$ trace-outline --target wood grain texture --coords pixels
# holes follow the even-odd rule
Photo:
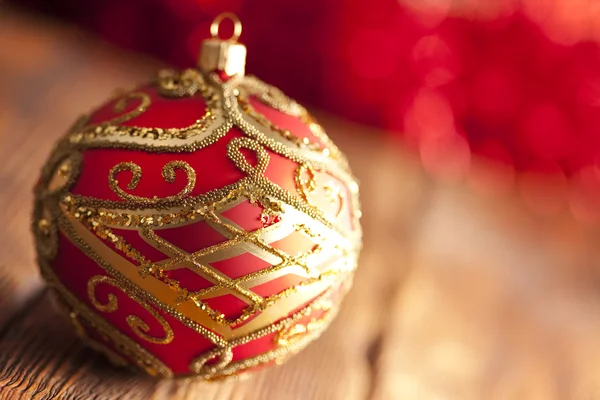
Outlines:
[[[432,197],[431,210],[418,237],[412,273],[405,283],[405,289],[396,293],[392,306],[393,311],[377,365],[378,376],[375,399],[540,399],[600,399],[599,369],[600,327],[599,235],[597,228],[578,225],[570,216],[536,217],[514,199],[481,199],[459,188],[438,187]]]
[[[348,155],[362,186],[364,249],[354,283],[337,319],[322,337],[282,367],[269,368],[239,382],[206,383],[192,380],[159,381],[111,367],[102,357],[85,348],[54,309],[37,275],[29,229],[32,185],[52,144],[81,112],[102,101],[116,87],[143,81],[159,66],[154,62],[118,52],[74,30],[0,8],[0,215],[5,229],[0,230],[0,399],[145,399],[354,400],[364,399],[437,400],[600,400],[600,233],[597,227],[578,225],[566,212],[543,217],[532,214],[513,190],[501,196],[480,197],[460,182],[448,185],[432,182],[413,158],[394,142],[387,142],[380,133],[323,115],[317,115],[333,138]]]

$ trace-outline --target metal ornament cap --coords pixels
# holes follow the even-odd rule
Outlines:
[[[204,72],[222,71],[229,76],[244,76],[245,72],[246,48],[243,44],[238,43],[237,41],[242,31],[242,26],[240,21],[236,15],[231,13],[223,13],[216,17],[212,23],[210,28],[211,38],[203,41],[198,61],[198,67]],[[221,22],[226,19],[232,20],[234,27],[234,31],[232,36],[228,39],[223,40],[219,38],[219,29]]]

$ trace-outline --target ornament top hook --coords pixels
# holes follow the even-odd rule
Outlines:
[[[210,32],[213,39],[219,39],[219,29],[221,24],[224,20],[228,19],[232,21],[234,25],[234,30],[231,37],[226,40],[237,42],[242,32],[242,25],[240,19],[234,14],[230,12],[224,12],[216,17],[211,24],[210,28]]]
[[[241,34],[242,30],[242,24],[238,17],[233,13],[227,12],[219,15],[214,19],[210,27],[211,38],[203,41],[201,47],[198,63],[198,67],[205,73],[216,72],[223,72],[228,78],[234,75],[243,76],[245,71],[246,47],[237,41]],[[232,20],[234,27],[234,31],[231,37],[225,40],[219,38],[219,30],[221,22],[226,19]]]

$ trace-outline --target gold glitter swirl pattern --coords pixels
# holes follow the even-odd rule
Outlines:
[[[196,183],[196,174],[193,168],[186,162],[177,160],[169,162],[163,167],[162,175],[167,183],[174,183],[176,178],[176,169],[184,171],[187,177],[187,182],[184,188],[180,192],[175,195],[159,198],[155,196],[150,198],[133,195],[124,191],[119,185],[117,176],[120,172],[129,171],[132,173],[132,177],[126,187],[130,190],[135,189],[141,180],[142,174],[142,170],[140,166],[132,162],[123,162],[116,165],[110,170],[108,179],[111,190],[124,200],[135,202],[149,202],[155,204],[161,202],[169,202],[182,199],[191,193]]]
[[[194,69],[187,69],[180,73],[173,70],[161,70],[154,84],[159,94],[164,97],[173,98],[180,98],[200,95],[206,103],[206,112],[191,125],[181,128],[164,128],[129,126],[119,125],[124,122],[134,118],[146,111],[151,104],[151,98],[147,93],[140,91],[128,94],[118,100],[112,109],[116,113],[124,112],[131,100],[141,99],[140,105],[127,113],[97,124],[88,125],[80,124],[68,134],[68,141],[72,144],[84,147],[91,143],[97,147],[149,148],[147,145],[143,145],[135,141],[122,143],[119,139],[128,138],[133,139],[166,141],[174,139],[183,140],[197,136],[203,136],[218,118],[220,106],[220,99],[213,87],[209,86],[200,72]],[[151,145],[159,150],[169,146]],[[226,123],[221,130],[228,130],[230,126]],[[219,131],[219,128],[213,130]]]
[[[310,204],[308,197],[308,193],[314,192],[316,188],[315,172],[313,168],[307,163],[303,163],[296,168],[295,174],[295,178],[296,186],[301,196],[306,202]]]
[[[318,318],[312,318],[308,323],[304,324],[300,323],[292,324],[279,331],[275,338],[275,343],[279,346],[288,346],[300,341],[305,335],[324,329],[323,325],[327,324],[327,315],[332,306],[329,306],[325,313]]]
[[[175,375],[165,364],[137,343],[119,331],[105,320],[99,316],[73,295],[59,280],[46,261],[41,260],[39,264],[43,276],[51,287],[53,296],[58,302],[59,310],[73,325],[78,336],[89,346],[106,354],[110,361],[118,365],[126,360],[120,356],[125,354],[129,360],[133,360],[138,367],[152,376],[158,376],[166,378],[171,378]],[[120,354],[119,355],[97,341],[90,338],[87,333],[83,323],[94,330],[107,342],[111,343]],[[117,360],[113,357],[117,354]]]
[[[269,156],[265,149],[257,142],[249,138],[234,138],[229,143],[227,147],[227,155],[241,171],[252,177],[260,176],[265,172],[269,162]],[[256,166],[251,165],[241,152],[242,147],[255,153],[257,160]]]
[[[227,346],[225,347],[219,347],[208,352],[194,359],[190,365],[190,370],[203,376],[216,374],[228,365],[232,361],[233,357],[232,346]],[[219,361],[210,365],[206,365],[207,362],[215,358]]]
[[[117,125],[137,117],[139,116],[147,110],[151,103],[150,97],[147,93],[141,92],[132,92],[120,98],[114,105],[113,110],[116,114],[121,114],[109,120],[95,125]],[[130,111],[126,113],[122,114],[124,111],[130,105],[132,101],[139,101],[140,104]]]
[[[56,256],[58,248],[58,232],[54,210],[57,206],[58,198],[70,188],[74,183],[78,175],[81,162],[81,153],[74,151],[69,151],[61,146],[57,146],[46,165],[42,171],[42,177],[35,189],[36,200],[34,206],[33,219],[31,227],[35,237],[38,256],[50,260]]]
[[[265,84],[266,90],[257,96],[259,100],[270,107],[289,115],[297,117],[302,117],[306,111],[302,106],[292,99],[287,96],[279,89],[273,86]]]
[[[165,335],[162,339],[148,335],[150,328],[148,324],[139,317],[134,315],[129,315],[125,318],[128,324],[137,336],[149,342],[157,344],[168,344],[173,340],[174,334],[170,326],[160,314],[150,306],[145,304],[130,294],[129,297],[133,299],[151,314],[162,327],[165,331]],[[118,301],[116,296],[110,292],[108,295],[108,301],[105,305],[97,299],[95,292],[97,285],[101,283],[107,284],[116,288],[127,294],[126,290],[120,285],[118,281],[107,276],[97,275],[88,280],[87,289],[88,296],[94,307],[100,311],[107,313],[111,313],[118,310]]]
[[[313,167],[307,163],[303,163],[296,168],[294,176],[297,189],[303,199],[309,204],[313,206],[317,206],[310,200],[309,194],[314,192],[317,188],[316,173]],[[336,218],[340,216],[344,208],[345,204],[344,196],[341,190],[334,183],[325,183],[323,186],[323,191],[329,200],[330,205],[337,205],[336,210],[333,214]]]
[[[345,206],[344,196],[341,190],[337,187],[333,185],[329,184],[324,185],[325,194],[329,197],[330,204],[334,205],[337,204],[338,206],[336,211],[334,215],[336,218],[340,216]]]
[[[205,95],[215,95],[209,92],[209,89],[201,73],[195,69],[187,69],[180,73],[180,72],[170,69],[167,69],[159,71],[157,81],[157,90],[162,96],[174,98],[189,97],[195,95],[198,91]]]
[[[98,284],[102,282],[109,282],[109,278],[102,276],[98,275],[93,277],[88,281],[87,288],[88,297],[96,309],[103,312],[110,313],[114,312],[118,310],[118,302],[117,298],[113,293],[109,293],[107,297],[108,301],[105,305],[98,301],[95,295],[95,289]]]

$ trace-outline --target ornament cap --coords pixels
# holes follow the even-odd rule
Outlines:
[[[243,76],[245,72],[246,47],[236,41],[242,33],[242,25],[238,17],[232,13],[222,13],[215,18],[212,23],[210,28],[211,38],[203,41],[198,61],[198,66],[203,72],[223,71],[226,75],[231,76],[236,75]],[[226,19],[232,20],[234,27],[233,35],[227,39],[223,39],[219,38],[219,30],[221,22]]]

